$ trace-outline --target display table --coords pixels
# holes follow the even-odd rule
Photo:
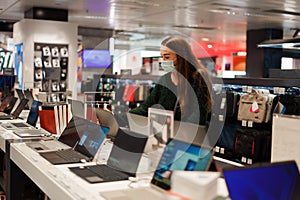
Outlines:
[[[77,176],[67,168],[71,166],[90,165],[92,163],[86,163],[62,165],[53,165],[40,156],[39,154],[30,148],[23,142],[19,143],[10,143],[10,160],[14,163],[13,167],[18,168],[27,175],[27,177],[33,181],[50,199],[86,199],[90,200],[95,199],[105,199],[100,194],[105,191],[110,191],[122,189],[128,189],[131,182],[129,180],[104,183],[91,184]],[[228,193],[224,179],[219,178],[218,183],[218,196],[228,196]],[[142,185],[148,184],[152,176],[144,174],[142,176],[149,181],[147,184],[144,180]],[[19,178],[12,181],[21,181]],[[140,163],[145,163],[142,159]],[[12,182],[12,185],[18,184]],[[13,192],[18,193],[18,190]],[[109,148],[103,150],[107,151]]]

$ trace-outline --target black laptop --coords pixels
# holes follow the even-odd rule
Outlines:
[[[30,100],[27,98],[25,96],[22,90],[17,88],[15,90],[17,94],[18,98],[20,101],[25,98],[29,100],[30,104],[32,104],[32,100]],[[25,109],[28,110],[29,110],[29,108],[28,104],[26,104]]]
[[[31,108],[28,115],[26,122],[13,122],[2,124],[0,125],[6,129],[11,130],[25,128],[35,128],[38,118],[38,110],[40,105],[42,105],[42,103],[38,101],[34,100]]]
[[[23,91],[20,89],[16,88],[15,90],[19,99],[21,100],[21,99],[25,98]]]
[[[107,182],[111,181],[115,181],[126,180],[130,177],[136,175],[138,166],[144,150],[147,141],[147,137],[130,131],[126,130],[119,129],[117,134],[110,154],[108,159],[107,164],[87,166],[83,167],[70,167],[69,169],[76,174],[85,180],[91,183]]]
[[[30,110],[34,100],[34,98],[31,92],[27,89],[28,90],[24,90],[25,99],[26,98],[29,100],[28,105],[28,106]]]
[[[76,129],[78,140],[73,146],[69,146],[72,148],[58,150],[54,151],[44,152],[40,152],[40,155],[53,164],[63,164],[76,163],[84,161],[92,161],[98,150],[105,138],[108,131],[102,127],[98,124],[89,121],[89,120],[81,119],[85,121],[83,126],[76,126],[75,122],[73,127]],[[67,144],[67,140],[63,143]],[[64,139],[68,139],[65,136]],[[63,140],[62,138],[59,140]],[[74,128],[73,132],[74,134]]]
[[[11,114],[1,115],[0,116],[0,120],[10,120],[19,118],[19,117],[21,113],[25,108],[28,102],[28,99],[24,99],[24,97],[19,103],[17,107]]]
[[[10,95],[11,96],[6,96],[2,101],[0,107],[0,112],[3,112],[7,114],[10,114],[16,103],[18,98],[15,97]]]

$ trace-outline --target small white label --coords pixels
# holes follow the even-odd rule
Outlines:
[[[223,97],[221,102],[220,109],[224,109],[225,108],[226,98]]]
[[[279,94],[279,87],[274,87],[273,90],[274,90],[274,94]]]
[[[248,127],[253,127],[253,121],[248,121]]]
[[[242,126],[245,127],[247,126],[247,121],[246,120],[242,120]]]
[[[242,157],[241,160],[243,163],[246,163],[247,159],[246,157]]]
[[[247,160],[247,164],[252,164],[252,159],[248,158]]]
[[[223,115],[219,115],[219,121],[224,121],[224,116]]]
[[[225,153],[225,149],[224,148],[220,148],[220,153],[223,154]]]
[[[251,93],[253,88],[252,86],[248,86],[247,91],[249,93]]]
[[[279,88],[279,94],[285,94],[285,88]]]

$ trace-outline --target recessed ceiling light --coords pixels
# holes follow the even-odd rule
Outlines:
[[[209,41],[209,38],[202,38],[203,41]]]
[[[213,46],[210,44],[207,45],[208,48],[212,48]]]

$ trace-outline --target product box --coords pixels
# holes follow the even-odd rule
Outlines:
[[[217,185],[217,181],[220,176],[220,172],[213,172],[193,171],[173,171],[173,172],[171,180],[171,186],[172,192],[177,193],[186,197],[193,200],[197,200],[202,199],[209,200],[214,199],[217,195],[217,189],[218,189]]]

